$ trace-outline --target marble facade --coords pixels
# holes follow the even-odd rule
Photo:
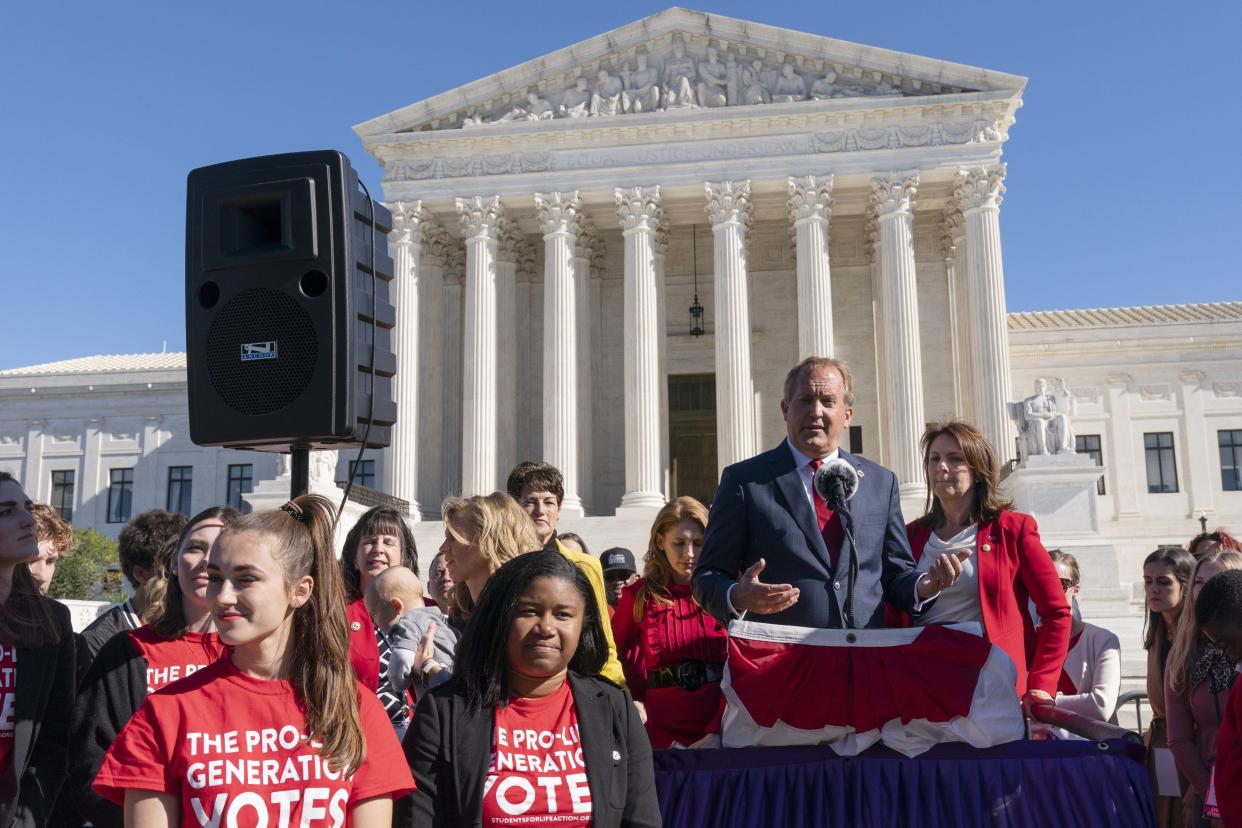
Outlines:
[[[860,392],[856,418],[871,453],[896,470],[911,509],[922,497],[917,438],[927,414],[951,398],[984,429],[1006,456],[1012,452],[999,210],[1004,172],[1001,153],[1025,86],[1025,78],[682,9],[672,9],[356,126],[355,132],[384,168],[384,196],[396,214],[433,229],[398,267],[404,310],[432,340],[428,352],[404,352],[402,404],[423,411],[416,391],[438,387],[440,408],[417,442],[444,450],[417,463],[438,467],[417,483],[408,477],[387,480],[398,497],[421,504],[428,518],[446,492],[478,493],[502,487],[512,459],[547,457],[567,471],[571,514],[611,515],[618,509],[656,507],[668,497],[667,377],[691,373],[714,374],[718,469],[780,440],[779,387],[785,369],[809,353],[833,353],[855,365]],[[678,296],[691,234],[711,243],[697,255],[708,333],[687,338]],[[950,325],[919,317],[944,307],[954,316],[953,346],[969,357],[960,365],[942,358]],[[759,295],[771,295],[790,312],[763,316]],[[510,254],[516,268],[501,265],[515,235],[532,255]],[[583,234],[591,236],[591,256],[567,254]],[[948,269],[957,269],[958,298],[947,295]],[[431,310],[420,307],[423,293],[438,300]],[[442,304],[450,289],[461,308]],[[399,440],[390,452],[409,458]]]

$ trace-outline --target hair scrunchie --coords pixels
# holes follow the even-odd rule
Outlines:
[[[279,509],[304,524],[309,524],[309,515],[299,506],[292,501],[289,501],[279,507]]]

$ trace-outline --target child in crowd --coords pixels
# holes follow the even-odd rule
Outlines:
[[[416,696],[421,696],[425,690],[446,680],[451,674],[459,635],[448,623],[448,619],[439,608],[426,605],[421,581],[410,569],[397,565],[378,574],[365,591],[366,607],[377,627],[387,632],[392,649],[389,667],[389,679],[397,693],[405,692],[413,683]],[[427,632],[434,624],[434,650],[431,658],[424,659],[416,676],[414,672],[417,655]]]

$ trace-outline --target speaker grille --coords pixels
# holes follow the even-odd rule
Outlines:
[[[257,416],[270,414],[284,408],[299,397],[313,378],[318,357],[318,345],[314,326],[308,313],[288,294],[265,288],[252,288],[239,294],[224,305],[213,321],[207,334],[206,363],[213,388],[227,406],[242,414]],[[251,352],[262,353],[262,343],[275,343],[276,358],[242,358],[245,345],[260,345]]]

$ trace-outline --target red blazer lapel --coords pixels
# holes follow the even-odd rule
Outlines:
[[[995,521],[980,521],[978,525],[974,561],[978,582],[980,606],[985,630],[995,633],[1002,626],[1000,609],[1001,593],[999,556],[1000,552],[1000,533]]]

